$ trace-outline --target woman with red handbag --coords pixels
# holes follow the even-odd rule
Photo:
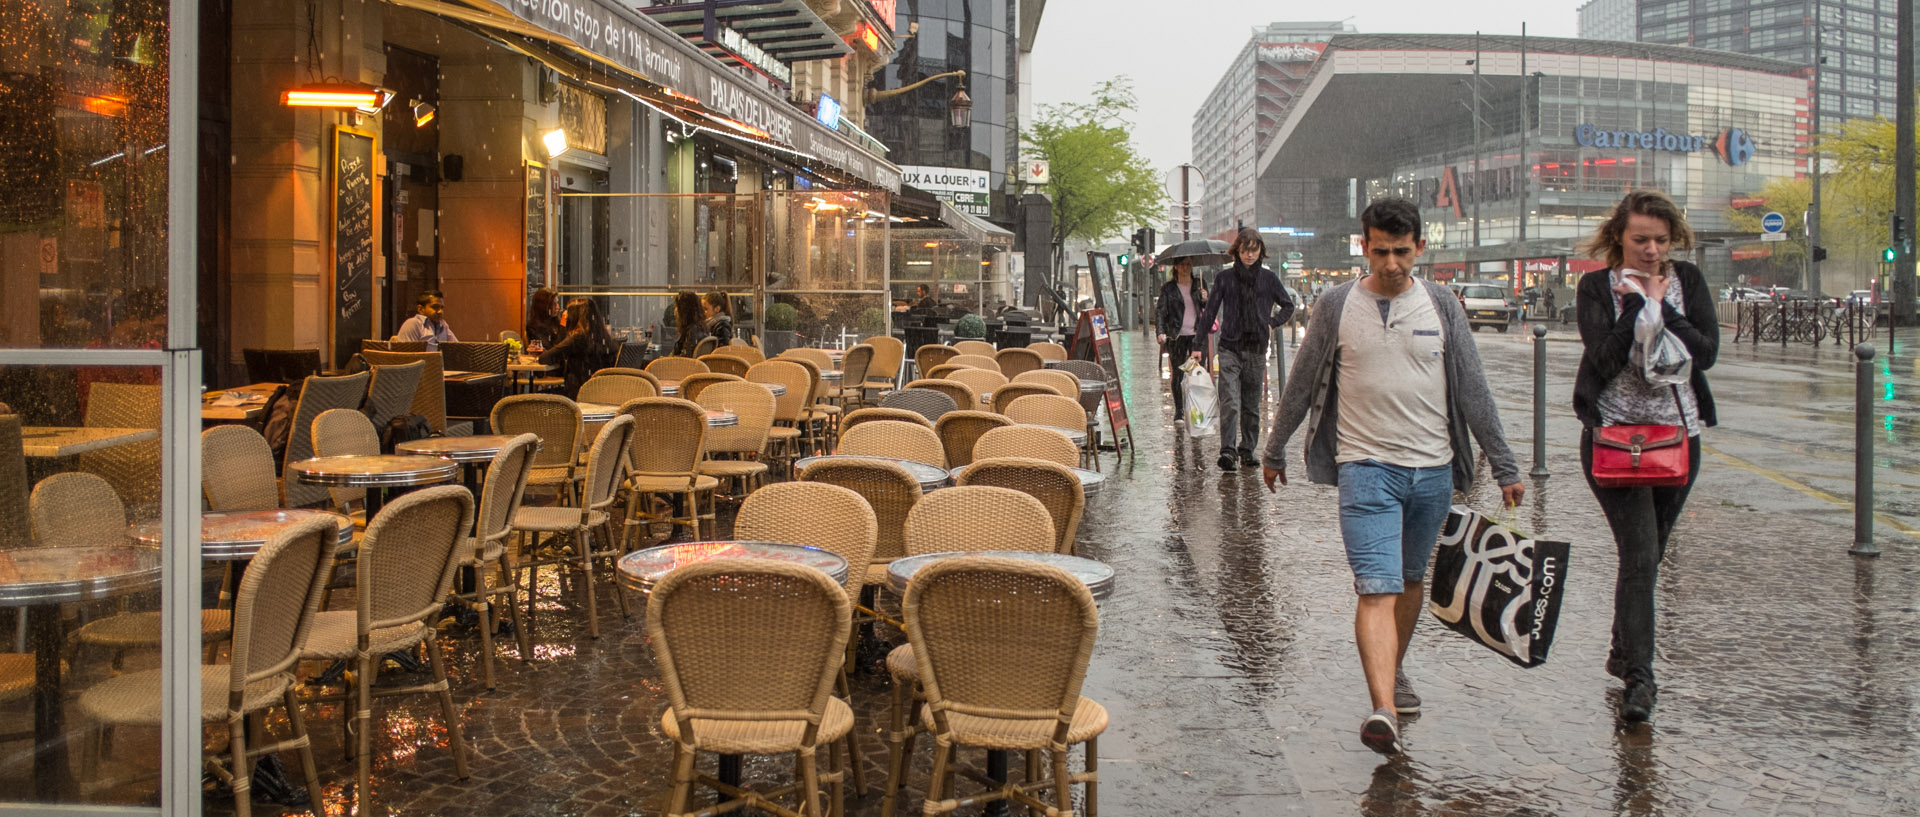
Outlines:
[[[1576,290],[1578,324],[1584,350],[1575,381],[1574,409],[1583,426],[1581,445],[1583,471],[1615,537],[1619,562],[1612,643],[1605,669],[1626,683],[1617,712],[1624,722],[1648,720],[1658,694],[1652,667],[1654,651],[1654,594],[1660,561],[1700,465],[1700,430],[1716,424],[1714,406],[1703,372],[1714,364],[1718,347],[1718,324],[1711,292],[1696,265],[1667,258],[1671,250],[1691,248],[1694,239],[1681,208],[1663,191],[1634,191],[1621,200],[1582,249],[1610,267],[1583,275]],[[1685,348],[1677,371],[1666,352],[1676,352],[1674,341]]]

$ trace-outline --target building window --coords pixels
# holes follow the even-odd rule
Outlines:
[[[1684,42],[1688,35],[1688,23],[1684,20],[1643,29],[1642,39],[1652,42]]]
[[[1846,99],[1844,110],[1851,117],[1870,117],[1874,116],[1877,108],[1876,101],[1869,98],[1850,97]]]
[[[1734,30],[1741,25],[1735,20],[1738,15],[1730,14],[1722,14],[1698,19],[1695,24],[1694,33],[1698,35],[1716,34]]]
[[[1791,9],[1791,16],[1787,8],[1780,6],[1770,6],[1752,10],[1749,15],[1749,26],[1756,28],[1770,26],[1791,19],[1796,21],[1800,19],[1800,9]]]
[[[1690,12],[1690,3],[1686,0],[1675,0],[1674,2],[1658,3],[1646,3],[1641,6],[1640,13],[1640,20],[1643,25],[1687,16]]]

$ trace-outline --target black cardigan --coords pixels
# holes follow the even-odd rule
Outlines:
[[[1161,287],[1156,308],[1156,321],[1158,333],[1167,336],[1170,340],[1178,335],[1184,318],[1185,301],[1180,297],[1177,279],[1169,279]],[[1199,275],[1191,278],[1190,293],[1195,309],[1195,337],[1206,335],[1208,331],[1199,327],[1199,316],[1205,309],[1206,295],[1201,285]]]
[[[1584,274],[1576,287],[1577,319],[1584,350],[1576,375],[1573,404],[1576,415],[1588,429],[1603,424],[1596,404],[1604,386],[1629,365],[1635,319],[1644,304],[1644,297],[1635,293],[1623,296],[1619,316],[1614,315],[1610,268]],[[1662,304],[1667,329],[1679,339],[1693,357],[1689,384],[1697,400],[1699,418],[1705,427],[1717,425],[1716,409],[1703,372],[1716,362],[1719,340],[1719,325],[1713,297],[1699,269],[1689,262],[1675,261],[1674,272],[1680,282],[1686,313],[1684,317],[1670,305]]]

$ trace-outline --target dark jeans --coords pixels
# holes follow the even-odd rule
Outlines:
[[[1700,439],[1696,436],[1689,439],[1689,478],[1686,485],[1670,487],[1601,488],[1591,478],[1592,456],[1591,430],[1586,430],[1581,437],[1582,468],[1589,486],[1608,521],[1615,540],[1619,563],[1616,586],[1609,670],[1628,682],[1652,681],[1655,631],[1655,591],[1659,567],[1671,533],[1699,471],[1701,456]]]
[[[1265,349],[1232,350],[1221,348],[1216,351],[1219,363],[1218,392],[1220,407],[1221,450],[1223,454],[1233,451],[1251,459],[1258,444],[1262,419],[1261,412],[1266,373]]]
[[[1172,400],[1176,417],[1185,417],[1185,405],[1184,382],[1186,378],[1185,372],[1180,367],[1187,363],[1193,350],[1194,335],[1182,335],[1169,338],[1166,345],[1166,350],[1171,371]]]

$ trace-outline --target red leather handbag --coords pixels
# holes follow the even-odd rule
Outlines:
[[[1596,484],[1602,487],[1677,486],[1686,484],[1689,476],[1689,448],[1684,426],[1668,425],[1622,425],[1593,428],[1592,476]]]

